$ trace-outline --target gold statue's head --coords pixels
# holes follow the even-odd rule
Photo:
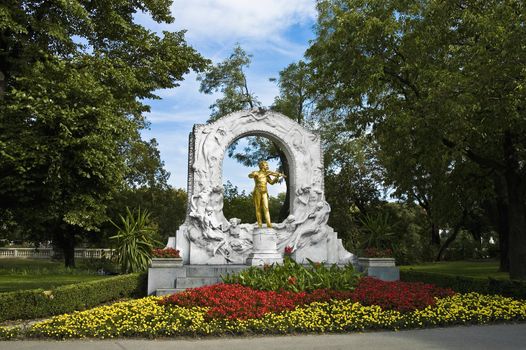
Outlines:
[[[259,162],[259,166],[260,170],[267,170],[269,169],[268,162],[263,160]]]

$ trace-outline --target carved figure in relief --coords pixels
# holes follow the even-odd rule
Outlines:
[[[222,155],[221,151],[223,140],[227,133],[224,128],[219,128],[213,132],[210,127],[206,127],[201,130],[201,133],[197,147],[196,157],[192,166],[193,171],[198,174],[199,177],[207,177],[213,179],[215,175],[213,172],[216,167],[216,163]],[[208,171],[212,172],[208,175],[207,175]]]
[[[249,174],[249,178],[253,178],[255,182],[255,188],[254,186],[253,196],[257,222],[259,227],[262,227],[262,211],[264,216],[267,227],[271,228],[272,225],[269,212],[268,195],[267,184],[274,184],[278,182],[280,177],[284,179],[285,175],[275,172],[270,171],[267,161],[261,161],[259,164],[259,171],[254,171]]]
[[[252,242],[244,237],[245,235],[241,234],[242,228],[239,224],[240,224],[241,220],[237,218],[233,218],[229,220],[230,225],[229,232],[229,244],[234,252],[240,255],[248,254],[252,248]]]
[[[289,239],[287,245],[291,246],[295,250],[304,246],[309,242],[312,245],[316,244],[326,237],[327,233],[327,223],[330,211],[330,207],[328,203],[324,201],[320,201],[316,205],[314,209],[303,222],[301,222]]]

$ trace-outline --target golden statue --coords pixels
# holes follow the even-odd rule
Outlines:
[[[265,217],[265,221],[268,228],[272,227],[269,211],[269,207],[267,187],[267,183],[274,184],[278,182],[280,177],[284,178],[286,176],[277,172],[270,171],[267,161],[261,161],[259,164],[259,171],[254,171],[249,174],[249,178],[253,178],[255,182],[255,185],[253,193],[254,204],[256,212],[256,216],[259,227],[262,227],[262,220],[261,211],[263,211]]]

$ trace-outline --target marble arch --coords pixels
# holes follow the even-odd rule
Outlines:
[[[330,208],[324,197],[323,168],[323,158],[319,133],[307,129],[282,114],[261,109],[239,111],[229,114],[210,124],[195,124],[189,137],[188,184],[188,203],[186,220],[177,232],[176,238],[169,241],[169,245],[175,245],[181,251],[185,264],[243,264],[252,249],[252,234],[255,223],[241,223],[237,218],[225,218],[223,211],[223,194],[222,167],[227,147],[238,139],[247,136],[264,136],[277,143],[285,154],[289,163],[290,211],[291,215],[282,223],[273,224],[277,231],[279,249],[294,245],[296,261],[308,258],[315,261],[338,262],[346,262],[354,256],[343,248],[334,231],[327,224]]]

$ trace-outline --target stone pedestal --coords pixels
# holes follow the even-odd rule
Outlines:
[[[164,267],[179,267],[183,265],[183,259],[181,258],[152,258],[151,264],[150,266],[151,268]]]
[[[395,258],[359,258],[359,266],[358,270],[368,276],[374,277],[384,281],[396,281],[400,279],[399,268],[395,266]]]
[[[250,266],[262,266],[266,264],[281,263],[283,262],[283,256],[277,251],[277,236],[275,232],[272,228],[255,228],[253,235],[253,252],[249,254],[246,264]]]
[[[364,268],[373,267],[394,267],[395,265],[395,259],[393,258],[371,258],[359,257],[359,265]]]

